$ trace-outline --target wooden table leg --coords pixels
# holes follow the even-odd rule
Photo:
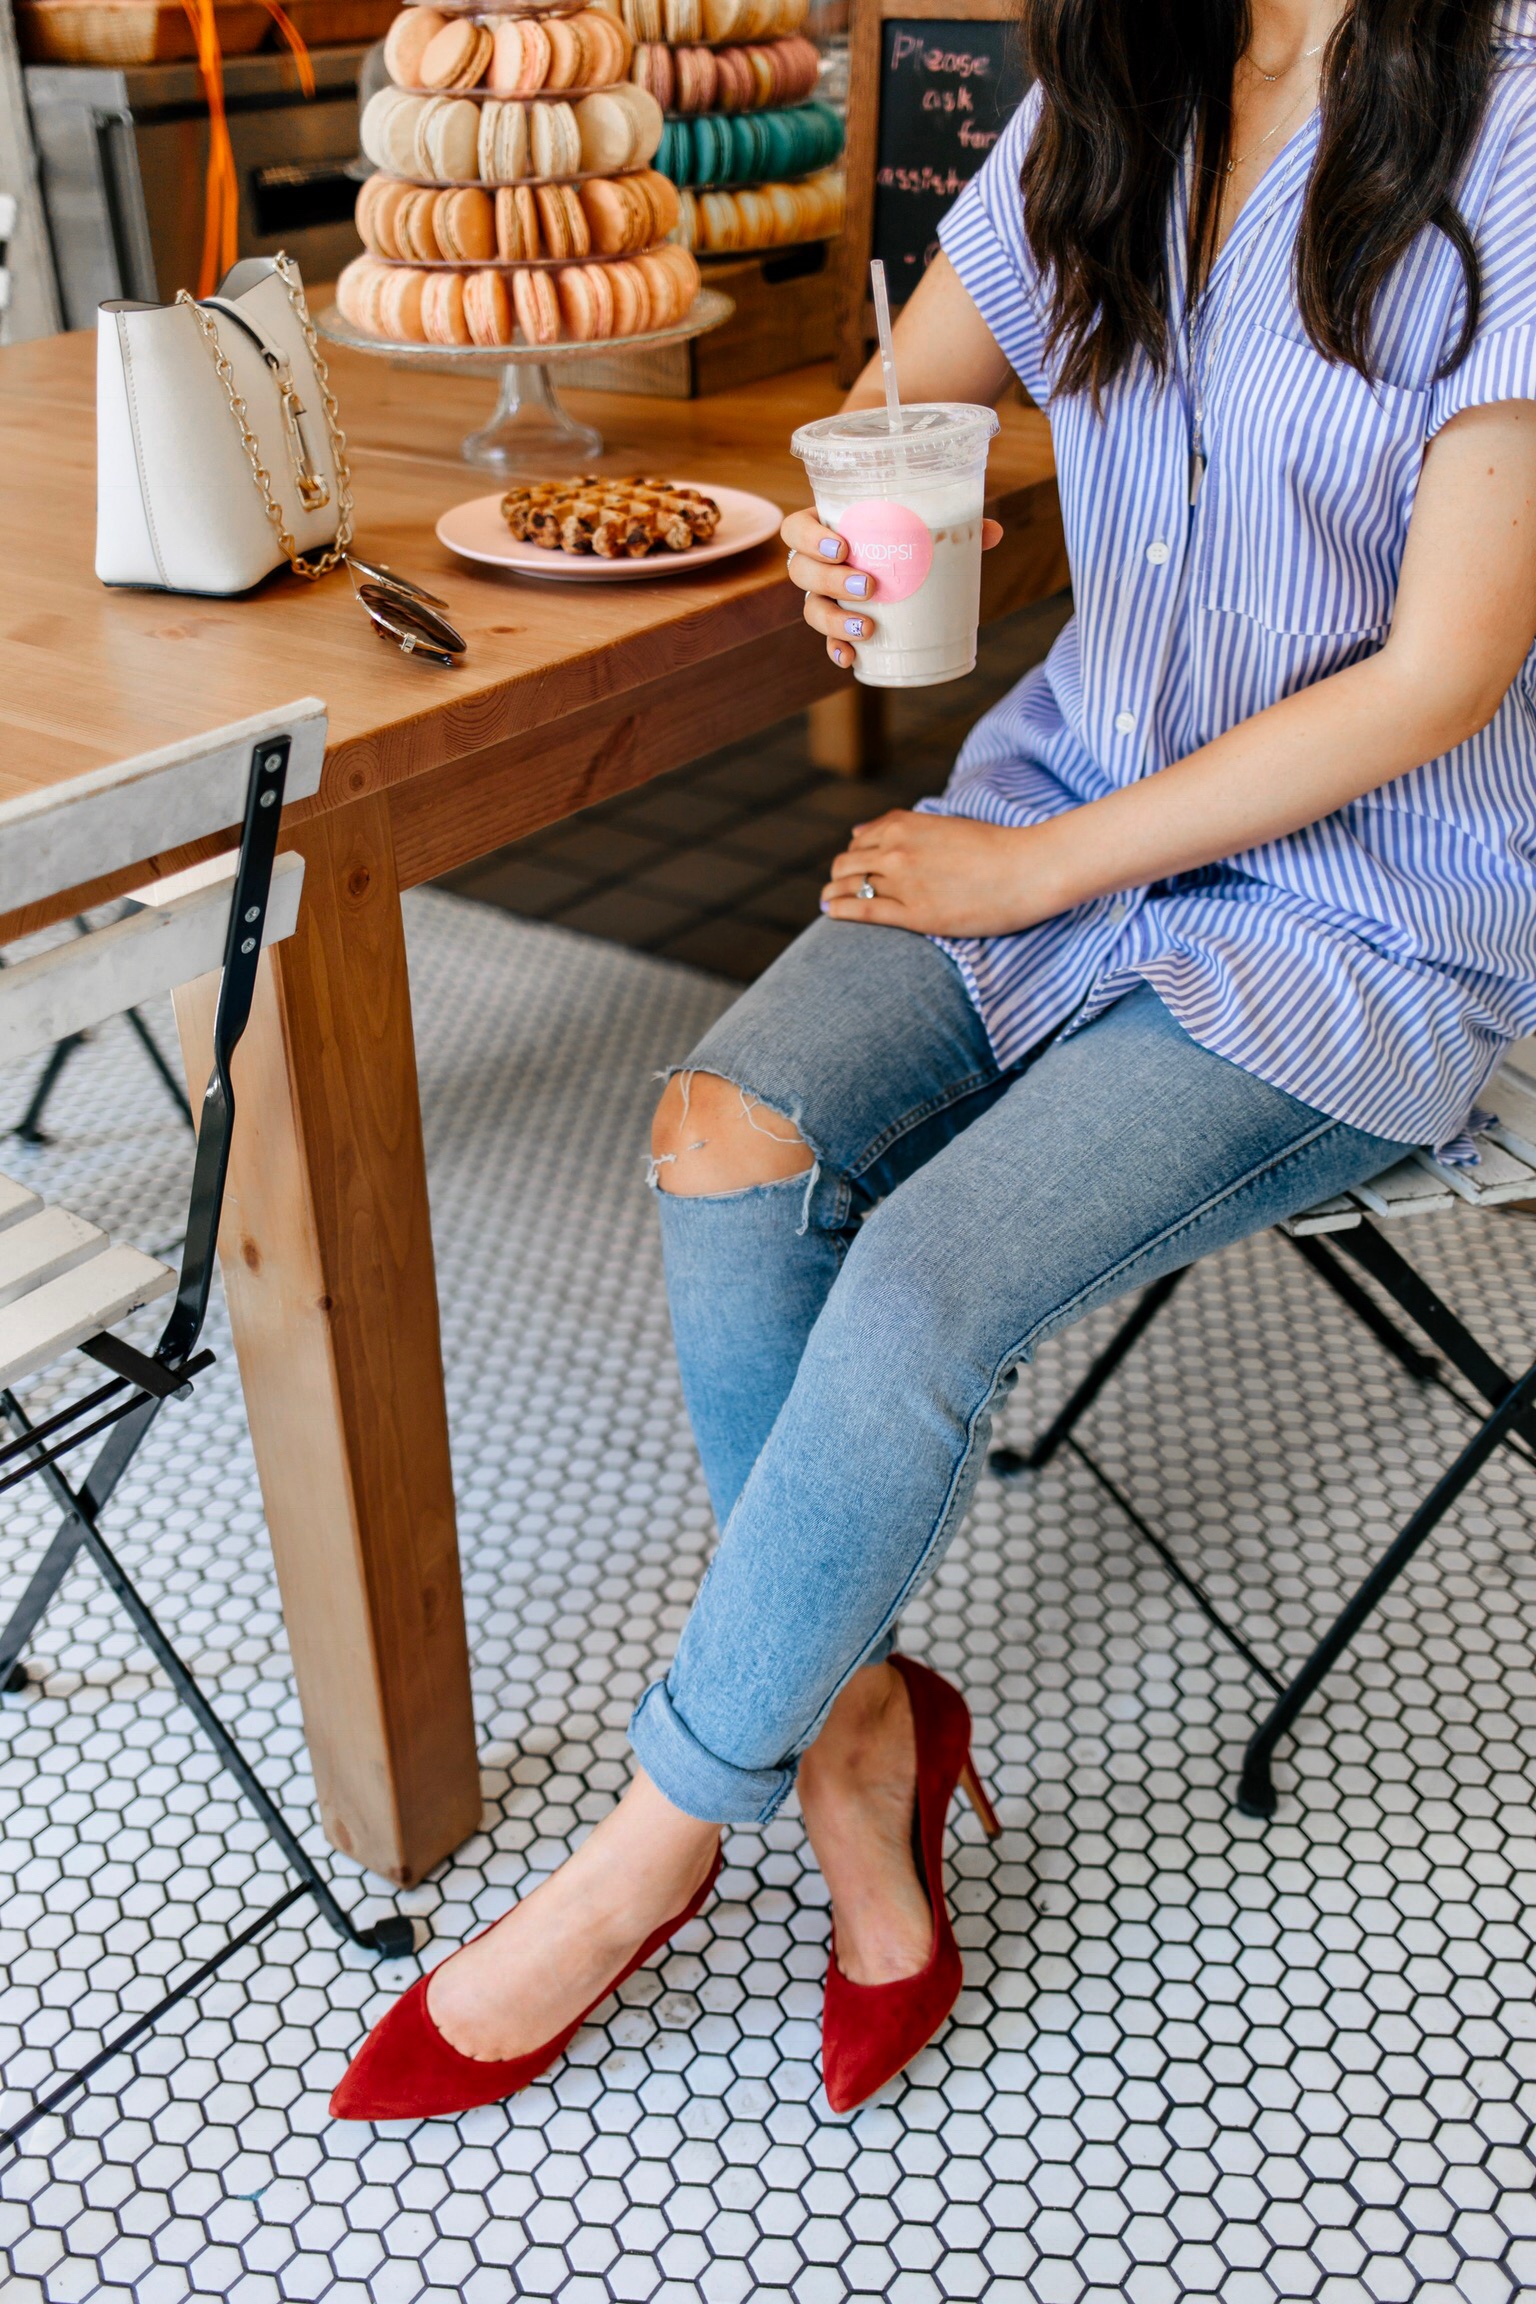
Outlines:
[[[236,1123],[220,1258],[321,1813],[332,1843],[395,1883],[414,1883],[477,1828],[481,1815],[443,1387],[438,1316],[405,951],[387,803],[372,797],[312,821],[297,836],[307,867],[297,932],[265,959],[250,1026],[235,1059]],[[196,1106],[209,1074],[215,977],[178,994],[178,1021]]]
[[[849,777],[877,775],[886,763],[885,691],[854,683],[850,677],[845,686],[808,706],[807,749],[813,765]]]

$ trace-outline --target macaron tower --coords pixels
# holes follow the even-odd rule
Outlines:
[[[656,97],[628,77],[634,43],[616,8],[517,0],[502,9],[478,2],[475,14],[410,3],[396,16],[384,47],[391,84],[373,95],[363,113],[360,142],[375,170],[359,191],[355,218],[366,252],[346,267],[337,284],[337,306],[353,327],[385,341],[490,349],[637,335],[671,327],[687,313],[700,285],[695,259],[673,236],[682,221],[679,191],[652,163],[666,128]]]
[[[634,44],[630,80],[655,96],[667,118],[654,165],[681,190],[680,240],[710,254],[738,253],[835,235],[843,221],[843,182],[834,166],[844,146],[842,120],[829,106],[813,101],[819,72],[819,52],[802,31],[809,0],[601,0],[616,9]]]

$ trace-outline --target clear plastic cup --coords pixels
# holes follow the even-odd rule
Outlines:
[[[976,661],[985,470],[989,443],[1000,423],[990,406],[933,402],[903,408],[900,431],[892,431],[884,408],[847,412],[798,428],[791,449],[805,463],[821,523],[845,536],[851,563],[874,579],[868,600],[875,626],[872,639],[856,643],[855,678],[867,686],[911,687],[942,683],[970,672]]]

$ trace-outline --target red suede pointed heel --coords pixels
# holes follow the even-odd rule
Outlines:
[[[933,1917],[932,1948],[926,1966],[911,1977],[868,1987],[849,1980],[837,1965],[835,1925],[824,2000],[822,2066],[827,2102],[836,2113],[851,2111],[903,2069],[939,2029],[956,2001],[962,1984],[962,1965],[943,1889],[943,1837],[949,1806],[957,1784],[964,1789],[989,1838],[998,1836],[1001,1827],[970,1760],[971,1719],[963,1697],[938,1675],[910,1658],[890,1658],[908,1687],[917,1751],[916,1836]]]
[[[708,1877],[684,1909],[649,1936],[632,1959],[575,2020],[547,2042],[518,2058],[480,2061],[455,2051],[434,2023],[427,2006],[428,1976],[420,1978],[373,2028],[332,2095],[330,2109],[334,2118],[381,2121],[459,2114],[524,2090],[558,2059],[588,2017],[701,1909],[715,1885],[722,1864],[718,1852]]]

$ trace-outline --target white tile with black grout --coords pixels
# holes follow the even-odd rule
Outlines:
[[[525,2097],[454,2121],[376,2130],[331,2125],[325,2096],[365,2026],[416,1971],[348,1951],[302,1906],[0,2172],[6,2304],[557,2299],[1040,2304],[1315,2298],[1322,2304],[1502,2304],[1535,2292],[1536,1475],[1495,1464],[1442,1531],[1281,1755],[1281,1816],[1266,1830],[1231,1811],[1234,1766],[1257,1705],[1252,1681],[1082,1471],[1066,1459],[1032,1482],[983,1481],[961,1538],[906,1622],[907,1644],[964,1683],[1006,1831],[994,1850],[962,1814],[950,1847],[968,1985],[954,2024],[878,2102],[845,2123],[826,2114],[815,2067],[827,1910],[794,1815],[731,1839],[722,1896]],[[641,1157],[656,1067],[680,1054],[731,993],[686,970],[430,893],[407,907],[486,1810],[481,1832],[434,1881],[395,1900],[428,1923],[435,1960],[557,1861],[623,1782],[627,1710],[672,1646],[712,1536],[672,1360]],[[1240,1246],[1193,1275],[1093,1413],[1089,1444],[1258,1639],[1292,1655],[1461,1436],[1459,1413],[1391,1368],[1283,1242]],[[280,1886],[281,1870],[86,1567],[77,1569],[34,1644],[45,1684],[0,1708],[3,2117]],[[350,1902],[375,1915],[388,1899],[319,1836],[232,1358],[216,1307],[217,1366],[164,1419],[108,1523],[218,1704]],[[132,1239],[162,1246],[178,1224],[187,1142],[126,1030],[107,1027],[64,1078],[51,1149],[0,1160]],[[1513,1363],[1536,1337],[1536,1225],[1490,1216],[1408,1226],[1408,1249]],[[1048,1346],[1002,1420],[1015,1441],[1050,1414],[1114,1313]],[[4,1500],[3,1596],[17,1589],[49,1517],[28,1489]]]

